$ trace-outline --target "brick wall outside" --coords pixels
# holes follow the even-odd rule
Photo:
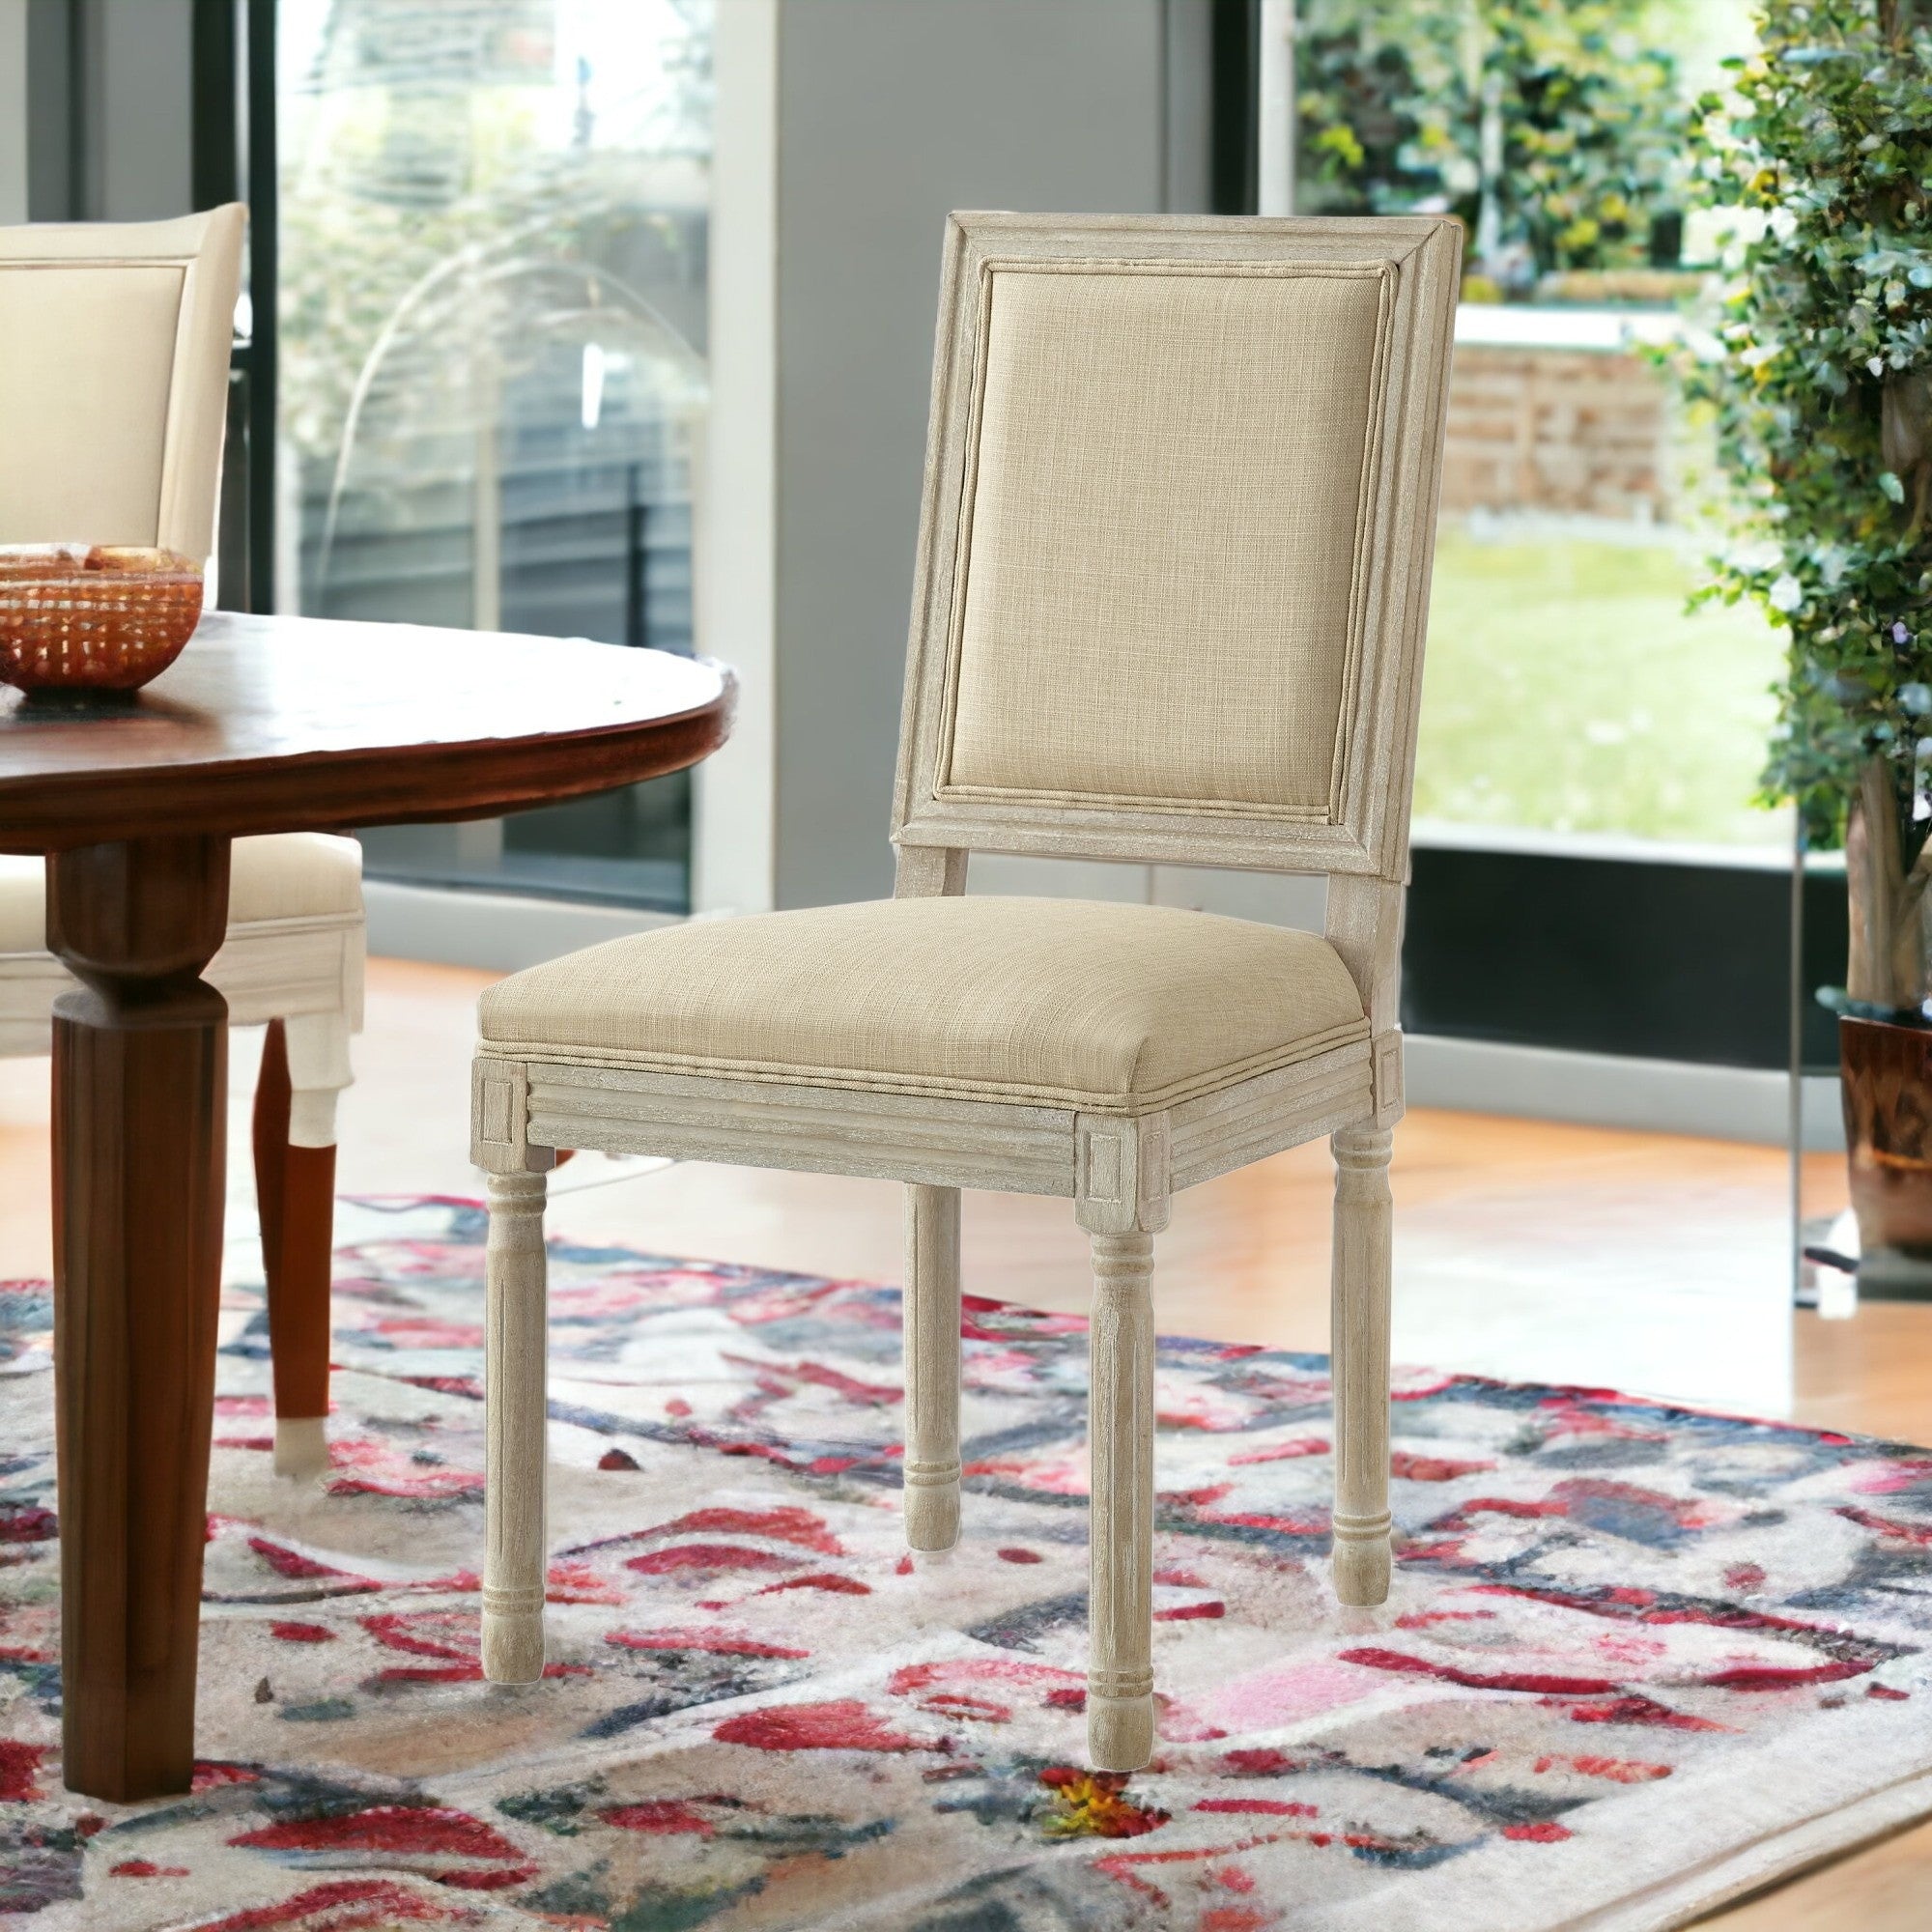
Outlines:
[[[1577,350],[1464,345],[1456,350],[1448,407],[1442,506],[1448,512],[1527,510],[1665,521],[1670,510],[1670,416],[1664,378],[1636,355]]]

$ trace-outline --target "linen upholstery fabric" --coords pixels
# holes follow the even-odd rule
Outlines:
[[[1361,1000],[1345,965],[1320,936],[1173,907],[977,895],[875,901],[690,923],[609,942],[510,977],[481,996],[482,1053],[1128,1113],[1154,1110],[1368,1035]]]
[[[0,469],[0,539],[14,543],[80,541],[151,547],[157,539],[164,434],[185,270],[177,266],[43,265],[0,273],[0,443],[8,454]]]
[[[287,834],[238,838],[232,844],[229,927],[289,918],[359,915],[361,908],[359,846],[351,838],[320,834]],[[45,952],[43,864],[40,858],[0,855],[0,954]]]
[[[941,756],[940,797],[1009,796],[1269,812],[1323,822],[1334,817],[1357,656],[1368,440],[1383,366],[1386,266],[1203,263],[993,266],[986,284],[977,440],[970,450],[949,739]]]
[[[201,563],[211,554],[228,388],[230,342],[246,211],[233,204],[195,216],[137,224],[41,224],[0,229],[0,543],[77,542],[166,546]]]

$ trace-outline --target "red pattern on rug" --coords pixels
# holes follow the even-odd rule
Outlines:
[[[909,1555],[898,1527],[901,1395],[897,1294],[889,1289],[555,1243],[553,1256],[550,1660],[543,1685],[505,1690],[480,1681],[482,1215],[463,1202],[344,1203],[330,1471],[307,1490],[270,1474],[266,1334],[258,1289],[229,1291],[209,1525],[198,1766],[191,1796],[132,1808],[90,1804],[59,1785],[57,1549],[45,1290],[21,1283],[0,1293],[9,1469],[0,1514],[0,1659],[14,1687],[0,1737],[0,1910],[55,1931],[354,1932],[394,1927],[835,1927],[1025,1932],[1075,1922],[1203,1932],[1318,1932],[1371,1923],[1451,1932],[1536,1932],[1643,1892],[1657,1927],[1697,1909],[1690,1870],[1932,1770],[1922,1712],[1932,1689],[1932,1460],[1924,1451],[1583,1391],[1400,1371],[1392,1470],[1401,1548],[1392,1602],[1374,1613],[1340,1609],[1325,1579],[1330,1399],[1322,1358],[1177,1339],[1159,1347],[1155,1763],[1131,1777],[1085,1769],[1085,1329],[1079,1320],[968,1298],[964,1540],[943,1558]]]

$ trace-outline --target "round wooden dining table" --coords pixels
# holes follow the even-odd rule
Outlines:
[[[48,947],[80,982],[55,1002],[53,1078],[56,1388],[66,1784],[75,1791],[121,1802],[188,1789],[194,1758],[193,1719],[225,1179],[226,1007],[201,975],[226,934],[230,841],[241,835],[484,818],[690,767],[725,739],[735,688],[729,671],[705,662],[583,641],[301,618],[209,613],[178,662],[125,707],[60,710],[0,693],[0,851],[46,855]]]

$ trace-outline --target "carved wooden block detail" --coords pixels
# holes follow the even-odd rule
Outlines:
[[[1404,1086],[1404,1045],[1402,1033],[1398,1030],[1379,1035],[1373,1043],[1372,1070],[1375,1122],[1378,1126],[1391,1126],[1405,1112]]]
[[[528,1138],[528,1073],[525,1064],[479,1055],[472,1064],[472,1110],[471,1161],[491,1174],[545,1173],[555,1165],[554,1149],[530,1145]]]
[[[1075,1170],[1077,1214],[1082,1226],[1095,1233],[1157,1232],[1168,1220],[1172,1141],[1171,1119],[1167,1112],[1138,1117],[1077,1116]]]

